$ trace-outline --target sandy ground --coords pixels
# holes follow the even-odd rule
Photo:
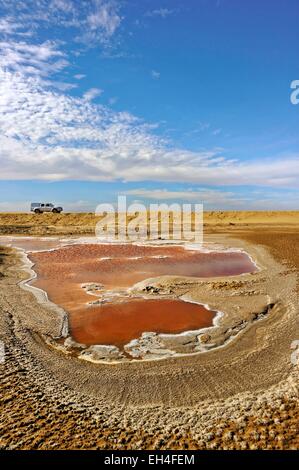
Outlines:
[[[0,235],[4,235],[12,233],[26,235],[65,235],[88,234],[94,235],[95,225],[102,218],[94,216],[94,213],[74,213],[52,214],[46,213],[39,215],[31,213],[0,213]],[[234,225],[241,226],[255,225],[262,226],[274,225],[291,226],[298,224],[299,211],[236,211],[214,212],[204,212],[204,224],[208,227],[229,226],[233,227]]]
[[[226,220],[221,212],[217,225],[210,224],[206,229],[206,240],[244,249],[254,258],[260,268],[259,273],[222,279],[190,280],[190,278],[160,279],[148,282],[150,286],[171,287],[179,294],[190,295],[215,306],[222,305],[229,323],[223,325],[216,342],[230,334],[233,338],[222,346],[203,353],[141,363],[126,363],[113,365],[93,364],[64,353],[50,346],[45,340],[61,336],[64,315],[58,315],[56,310],[38,302],[31,292],[22,290],[17,284],[29,276],[21,268],[23,262],[19,254],[8,248],[0,250],[0,338],[5,344],[5,362],[0,364],[1,388],[0,446],[4,449],[100,448],[113,449],[256,449],[299,449],[298,428],[298,366],[291,362],[292,342],[299,339],[298,310],[298,284],[299,252],[298,213],[273,215],[264,222],[252,222],[240,213],[233,222],[230,214]]]

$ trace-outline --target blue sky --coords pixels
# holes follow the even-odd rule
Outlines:
[[[66,210],[92,211],[99,202],[115,202],[118,194],[128,194],[129,201],[160,202],[203,202],[206,209],[299,209],[299,106],[291,103],[291,82],[299,79],[298,51],[299,37],[299,4],[297,0],[263,2],[231,0],[138,0],[80,0],[0,0],[0,211],[26,210],[31,200],[47,200],[63,204]]]

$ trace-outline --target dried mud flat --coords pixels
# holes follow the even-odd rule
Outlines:
[[[22,269],[23,259],[14,249],[0,249],[0,338],[5,344],[5,362],[0,364],[1,386],[0,448],[5,449],[257,449],[298,449],[298,367],[291,362],[291,342],[299,339],[297,274],[299,266],[298,240],[298,213],[291,225],[283,226],[279,223],[261,228],[255,224],[228,226],[224,223],[206,229],[206,240],[244,249],[255,259],[260,269],[258,273],[220,279],[195,280],[188,278],[163,278],[150,281],[146,287],[163,289],[171,287],[178,295],[190,295],[216,308],[220,306],[231,315],[229,325],[223,324],[218,339],[230,334],[233,338],[223,346],[204,353],[141,363],[94,364],[66,354],[51,346],[44,340],[59,337],[63,329],[63,314],[58,315],[57,310],[37,301],[31,292],[21,289],[18,284],[29,276]],[[227,331],[233,325],[237,334]]]

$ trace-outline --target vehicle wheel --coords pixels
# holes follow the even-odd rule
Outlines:
[[[59,213],[59,211],[55,208],[51,211],[54,213]]]
[[[36,209],[34,210],[35,214],[41,214],[41,213],[40,209]]]

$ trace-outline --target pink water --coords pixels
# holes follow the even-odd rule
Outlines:
[[[165,333],[178,333],[188,330],[195,330],[211,325],[216,312],[212,312],[202,306],[174,299],[148,299],[124,298],[121,302],[113,300],[113,293],[119,290],[123,290],[142,280],[165,275],[207,277],[236,275],[255,271],[256,267],[245,253],[233,252],[202,253],[198,251],[186,250],[182,247],[119,245],[79,244],[60,248],[54,251],[30,253],[30,259],[34,262],[37,275],[34,285],[46,291],[51,300],[65,309],[69,314],[69,320],[72,336],[76,341],[86,344],[113,344],[122,346],[146,331]],[[87,305],[98,298],[87,293],[81,286],[86,283],[96,283],[102,286],[98,295],[112,291],[112,301],[100,305]]]

